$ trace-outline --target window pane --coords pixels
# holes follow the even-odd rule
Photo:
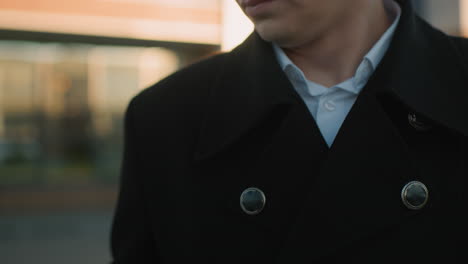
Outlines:
[[[20,41],[0,41],[0,255],[3,263],[109,263],[109,230],[116,197],[122,146],[123,113],[131,97],[143,89],[179,68],[182,60],[205,55],[193,53],[184,54],[165,48],[156,48],[30,42]]]

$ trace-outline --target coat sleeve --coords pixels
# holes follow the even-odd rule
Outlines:
[[[124,122],[124,149],[121,167],[120,189],[111,230],[111,244],[112,264],[154,263],[159,263],[157,259],[156,246],[153,234],[150,227],[150,222],[142,185],[141,178],[143,174],[139,173],[140,168],[138,164],[138,150],[133,116],[135,98],[133,99],[126,110]]]

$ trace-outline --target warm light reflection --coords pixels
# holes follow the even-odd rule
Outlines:
[[[0,108],[0,139],[4,137],[5,131],[4,112],[3,108]],[[5,66],[1,65],[0,66],[0,86],[3,82],[5,69],[4,71],[3,67]],[[3,105],[3,100],[4,102],[3,95],[3,89],[0,89],[0,105]]]
[[[468,0],[460,0],[460,21],[461,35],[467,37],[468,35]]]
[[[219,26],[217,23],[209,24],[190,21],[173,21],[150,19],[129,18],[96,16],[44,13],[24,11],[8,10],[0,10],[0,28],[9,28],[17,30],[64,33],[71,34],[102,36],[167,41],[209,44],[218,44],[220,39]]]
[[[159,81],[168,75],[174,72],[178,69],[179,65],[179,61],[177,56],[174,52],[161,48],[146,48],[141,51],[139,58],[139,80],[138,89],[140,90],[146,88],[155,83]]]
[[[253,25],[240,9],[235,0],[199,0],[195,1],[171,0],[140,0],[136,1],[124,0],[94,0],[72,1],[65,5],[59,0],[42,0],[40,5],[30,5],[29,0],[10,1],[0,2],[0,28],[29,31],[48,32],[114,37],[155,40],[173,42],[181,42],[220,45],[224,51],[230,50],[244,40],[253,31]]]
[[[248,18],[244,15],[242,11],[234,0],[223,0],[223,10],[222,45],[222,50],[227,52],[242,42],[253,30],[253,25]]]

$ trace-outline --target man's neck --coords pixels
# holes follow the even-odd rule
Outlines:
[[[297,47],[287,48],[283,48],[288,57],[303,71],[306,77],[310,80],[325,86],[330,87],[351,78],[365,55],[391,25],[391,20],[387,14],[384,7],[383,1],[369,1],[371,4],[361,7],[356,7],[354,12],[348,12],[349,16],[340,18],[340,21],[326,31],[323,35],[308,43]]]

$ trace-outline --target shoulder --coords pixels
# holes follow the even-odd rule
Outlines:
[[[452,42],[453,42],[457,49],[464,52],[466,54],[468,54],[468,38],[463,37],[459,36],[454,36],[448,35],[448,36]]]
[[[460,65],[466,73],[468,73],[468,69],[467,65],[468,61],[468,39],[463,37],[458,36],[450,35],[444,32],[439,29],[434,27],[424,20],[418,16],[419,21],[423,24],[422,30],[425,31],[425,36],[432,36],[426,40],[430,46],[434,43],[437,43],[438,50],[437,51],[438,53],[448,55],[452,62],[454,62]]]
[[[153,85],[143,90],[133,97],[128,106],[127,110],[128,114],[132,116],[134,123],[147,124],[153,124],[157,123],[163,125],[171,120],[181,120],[177,125],[184,126],[189,126],[192,121],[199,118],[202,113],[209,98],[212,89],[217,86],[218,81],[225,70],[226,66],[232,64],[230,57],[230,53],[222,53],[210,57],[185,67],[170,75]],[[184,120],[191,121],[183,123]]]
[[[125,117],[125,128],[132,131],[132,138],[140,148],[140,151],[149,151],[153,157],[157,156],[160,160],[169,159],[170,153],[180,153],[175,155],[182,155],[183,151],[187,151],[195,144],[196,139],[211,91],[222,73],[228,58],[228,54],[219,54],[186,67],[174,73],[155,84],[145,89],[132,98],[126,110]]]
[[[222,72],[226,62],[227,54],[218,54],[183,68],[167,77],[155,84],[143,90],[133,98],[132,103],[138,109],[146,113],[149,111],[166,106],[181,106],[193,103],[196,98],[201,99],[209,93],[210,88]]]
[[[422,26],[417,29],[424,31],[420,36],[424,36],[424,40],[422,41],[422,45],[428,45],[433,47],[432,54],[428,54],[428,55],[445,58],[439,62],[443,68],[449,67],[454,70],[453,75],[456,72],[463,75],[463,79],[468,82],[468,65],[468,39],[463,37],[450,35],[431,25],[420,17],[416,17]]]
[[[459,54],[464,61],[466,62],[468,58],[468,39],[463,37],[453,36],[449,36],[449,38],[457,52],[459,52]]]
[[[465,88],[468,83],[468,39],[463,37],[455,36],[447,36],[451,47],[452,47],[452,60],[456,64],[459,71],[458,71],[464,81],[464,83],[463,81]]]
[[[189,118],[203,110],[207,103],[211,98],[212,91],[235,79],[233,72],[238,72],[243,64],[242,60],[246,55],[244,50],[248,49],[249,44],[245,42],[230,52],[217,54],[185,67],[170,75],[162,80],[138,93],[131,101],[129,108],[132,108],[137,117],[148,118],[155,118],[173,115],[182,115],[183,118]]]

